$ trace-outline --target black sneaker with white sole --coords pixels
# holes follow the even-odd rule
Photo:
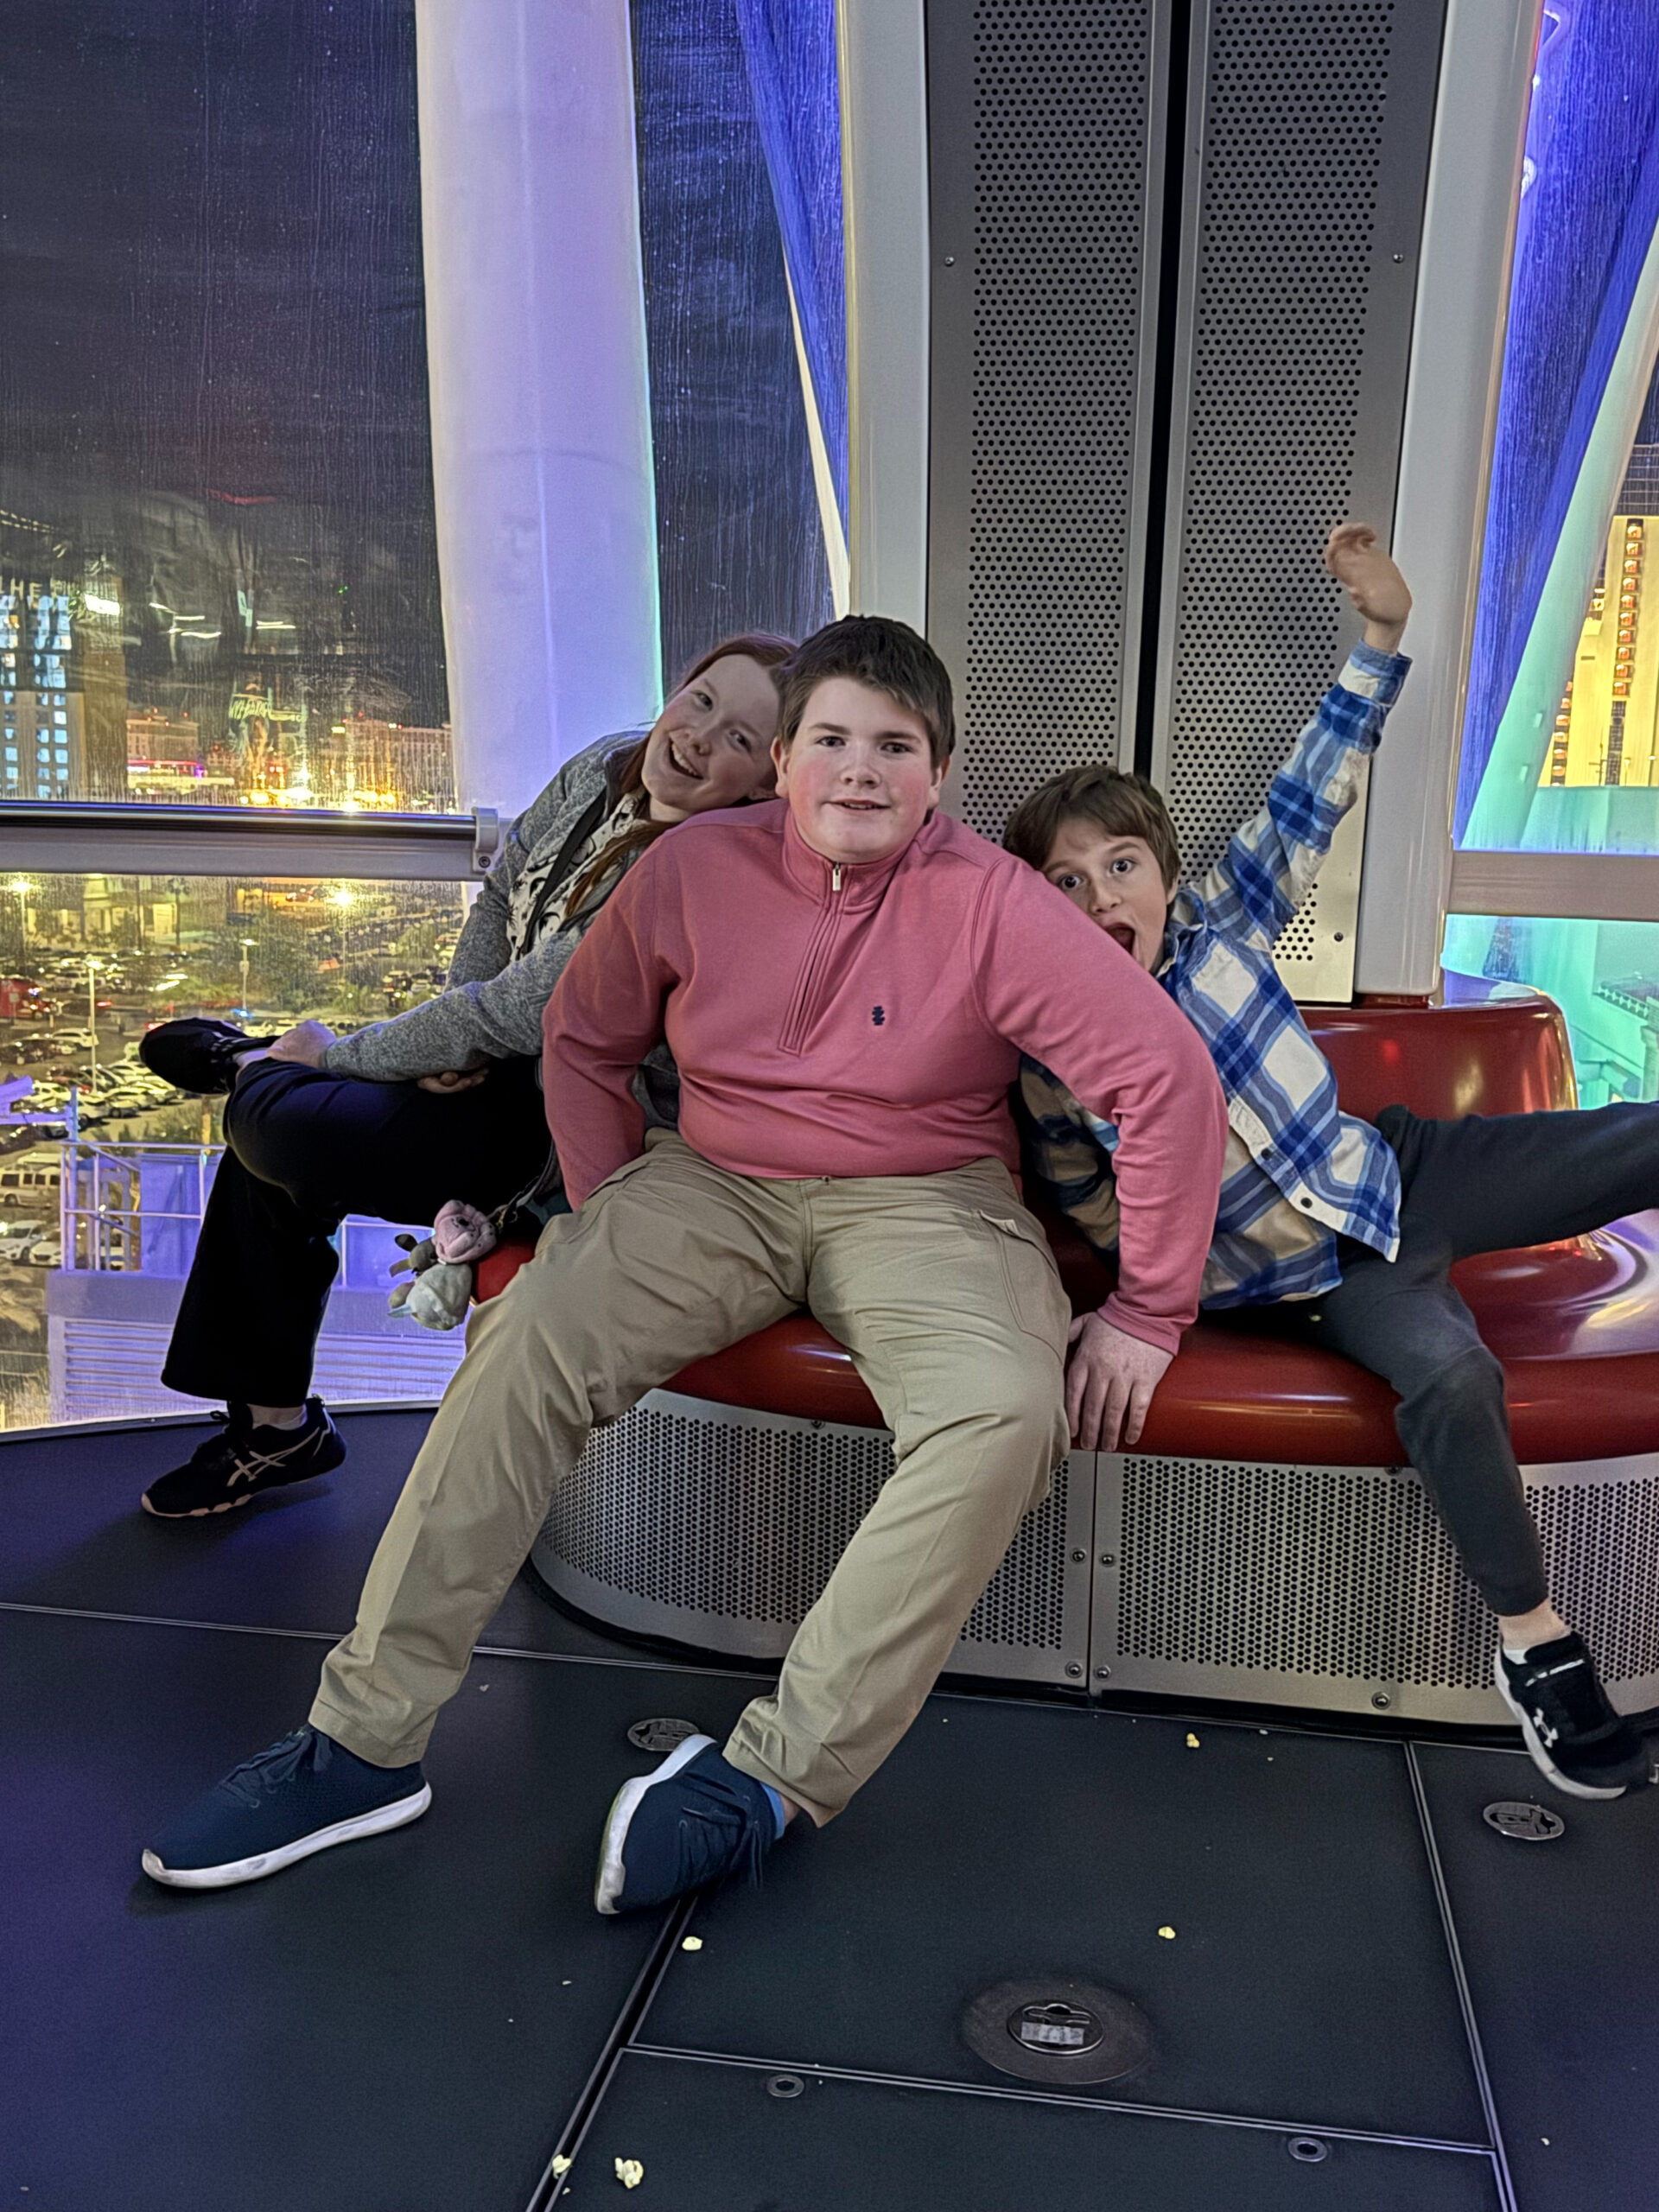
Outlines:
[[[137,1053],[143,1064],[162,1079],[188,1092],[204,1096],[228,1093],[235,1082],[238,1063],[245,1053],[270,1046],[275,1037],[251,1037],[229,1024],[208,1018],[182,1018],[159,1025],[140,1038]]]
[[[253,1424],[247,1407],[233,1406],[228,1413],[213,1415],[219,1431],[198,1447],[188,1462],[158,1478],[141,1497],[145,1512],[163,1518],[206,1517],[245,1505],[265,1491],[310,1479],[340,1466],[346,1454],[344,1442],[319,1397],[307,1399],[305,1421],[296,1430]]]
[[[1613,1799],[1651,1779],[1649,1756],[1643,1738],[1611,1706],[1581,1637],[1573,1632],[1529,1649],[1522,1661],[1512,1660],[1500,1644],[1496,1659],[1496,1686],[1520,1724],[1528,1751],[1538,1769],[1560,1790],[1584,1799]]]
[[[231,1886],[266,1877],[317,1852],[406,1824],[421,1815],[431,1803],[431,1791],[418,1762],[391,1770],[372,1765],[308,1724],[233,1769],[141,1855],[143,1872],[166,1886],[200,1890]]]

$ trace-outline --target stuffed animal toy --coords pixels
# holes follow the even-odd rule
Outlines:
[[[392,1265],[391,1274],[410,1273],[411,1281],[397,1285],[391,1294],[388,1309],[435,1330],[449,1331],[465,1321],[474,1290],[474,1262],[495,1248],[498,1232],[490,1218],[461,1201],[450,1201],[439,1210],[431,1236],[419,1240],[409,1232],[398,1233],[395,1241],[409,1257]]]

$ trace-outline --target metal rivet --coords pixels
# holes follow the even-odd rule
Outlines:
[[[700,1731],[696,1722],[677,1718],[652,1718],[635,1721],[626,1731],[628,1741],[638,1749],[661,1758],[674,1750]]]
[[[1084,1563],[1087,1556],[1086,1552],[1079,1548],[1072,1551],[1071,1555],[1073,1563]]]
[[[1483,1811],[1483,1821],[1499,1834],[1516,1840],[1556,1840],[1565,1833],[1566,1823],[1556,1811],[1529,1801],[1499,1801],[1486,1806]]]
[[[948,254],[944,257],[944,265],[947,267],[954,266],[956,258],[954,255]]]
[[[1329,2156],[1329,2145],[1319,2139],[1310,2136],[1300,2135],[1291,2137],[1286,2145],[1290,2158],[1300,2163],[1320,2163]]]
[[[1389,1708],[1391,1702],[1391,1698],[1389,1693],[1379,1691],[1373,1694],[1370,1700],[1373,1707],[1380,1710]]]
[[[1391,257],[1394,263],[1397,264],[1404,263],[1405,258],[1404,253],[1395,252]]]
[[[1105,1567],[1110,1567],[1116,1565],[1116,1555],[1110,1553],[1103,1553],[1100,1556],[1100,1564]]]
[[[1077,1677],[1082,1675],[1083,1669],[1081,1662],[1067,1662],[1065,1672],[1069,1677]]]
[[[799,2097],[804,2092],[805,2082],[798,2075],[785,2073],[773,2075],[768,2079],[766,2085],[768,2094],[776,2099],[788,2100]]]
[[[1344,942],[1344,933],[1338,931],[1333,932],[1333,942],[1338,944]]]
[[[1100,1665],[1096,1668],[1095,1672],[1096,1677],[1100,1679],[1109,1679],[1111,1673],[1110,1666]]]

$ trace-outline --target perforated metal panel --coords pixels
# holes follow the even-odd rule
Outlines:
[[[1393,508],[1415,267],[1443,7],[1434,0],[1202,0],[1194,13],[1154,768],[1171,802],[1189,878],[1211,866],[1234,829],[1262,803],[1271,774],[1337,670],[1356,627],[1318,557],[1330,525],[1346,516],[1372,521],[1387,538]],[[1279,949],[1282,970],[1299,997],[1329,1000],[1350,996],[1361,837],[1357,817]]]
[[[780,1657],[893,1468],[892,1440],[883,1432],[750,1413],[658,1391],[616,1422],[599,1430],[555,1501],[531,1556],[550,1586],[589,1613],[625,1629],[743,1656]],[[950,1667],[990,1675],[1082,1682],[1087,1629],[1094,1455],[1078,1454],[1056,1471],[1049,1499],[1028,1516],[968,1623]]]
[[[1491,1686],[1495,1629],[1416,1477],[1408,1470],[1282,1465],[1101,1454],[1096,1527],[1098,1551],[1113,1563],[1097,1566],[1090,1667],[1109,1667],[1109,1686],[1353,1710],[1386,1709],[1411,1718],[1503,1722],[1508,1714]],[[1556,1599],[1591,1641],[1611,1691],[1626,1710],[1651,1704],[1659,1694],[1659,1457],[1524,1471]]]
[[[1154,96],[1159,12],[1146,0],[932,1],[928,16],[934,279],[929,631],[957,678],[963,737],[949,801],[973,827],[996,837],[1012,805],[1046,775],[1080,760],[1118,757],[1120,729],[1132,715],[1144,551],[1143,358],[1151,339],[1146,283],[1149,165],[1161,118]]]

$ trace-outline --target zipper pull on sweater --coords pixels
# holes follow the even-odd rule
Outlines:
[[[841,863],[832,864],[832,893],[838,893],[842,887],[842,868]]]

